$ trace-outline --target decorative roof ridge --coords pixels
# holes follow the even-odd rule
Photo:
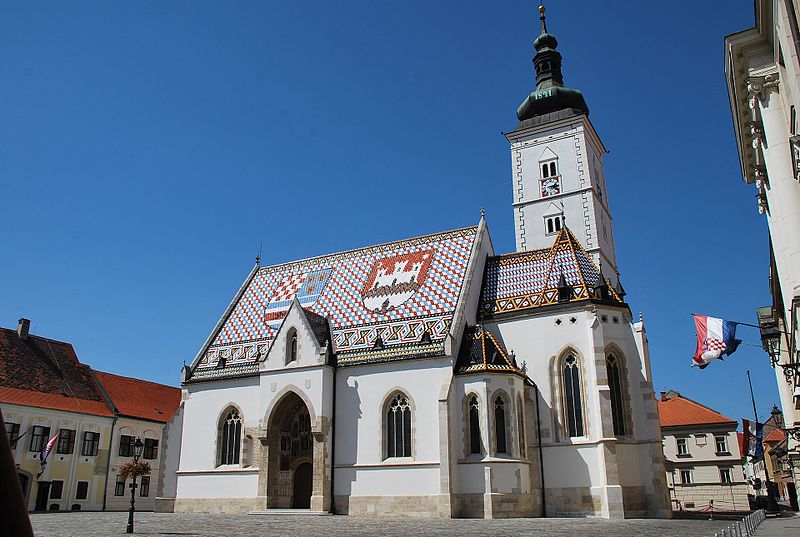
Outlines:
[[[550,253],[552,246],[550,247],[541,248],[517,252],[513,252],[498,254],[492,256],[488,256],[487,261],[497,260],[501,260],[518,258],[531,257]]]
[[[517,366],[514,359],[492,333],[481,324],[466,327],[462,338],[461,347],[456,362],[456,373],[471,373],[493,371],[503,371],[512,372],[523,376],[527,376],[523,370]],[[503,360],[505,364],[490,363],[487,351],[487,339]],[[479,341],[480,356],[473,356],[474,344]],[[473,361],[473,357],[482,360],[477,363]]]
[[[604,278],[602,271],[580,242],[569,229],[565,224],[560,231],[551,247],[551,251],[553,262],[558,251],[558,247],[565,245],[569,248],[572,254],[576,269],[580,278],[580,283],[586,287],[588,292],[590,286],[586,278],[585,272],[578,259],[577,255],[579,251],[583,253],[590,264],[597,272],[602,282]],[[624,302],[615,289],[609,285],[608,288],[613,298],[620,302]]]
[[[291,265],[305,263],[330,257],[349,254],[373,248],[380,248],[398,245],[405,242],[423,239],[433,238],[450,234],[471,230],[477,230],[479,226],[475,225],[432,233],[390,241],[353,248],[335,252],[331,252],[294,260],[287,261],[271,265],[267,265],[258,267],[258,272],[275,270],[281,268]]]

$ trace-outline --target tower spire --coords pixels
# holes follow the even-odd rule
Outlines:
[[[542,0],[538,9],[539,13],[540,13],[541,29],[541,34],[547,34],[546,20],[545,13],[545,8],[544,4]]]

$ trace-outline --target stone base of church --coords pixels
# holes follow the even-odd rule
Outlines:
[[[409,517],[439,517],[440,495],[421,495],[419,496],[336,496],[334,502],[336,514],[355,516],[386,516]]]
[[[154,504],[154,512],[175,512],[175,498],[157,497]]]
[[[174,502],[174,512],[179,513],[200,513],[223,514],[244,514],[254,511],[263,510],[265,506],[264,498],[176,498]]]
[[[540,495],[538,491],[531,493],[495,493],[485,494],[481,493],[469,494],[453,494],[453,517],[458,518],[485,518],[489,519],[508,518],[528,518],[538,516],[539,510]]]

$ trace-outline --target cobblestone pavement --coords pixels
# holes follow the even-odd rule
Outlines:
[[[384,537],[403,536],[456,535],[460,537],[512,536],[523,535],[557,537],[565,536],[660,537],[711,537],[727,523],[718,521],[668,520],[640,520],[610,521],[595,519],[530,519],[486,520],[466,519],[452,520],[432,519],[362,518],[338,516],[278,515],[221,515],[153,513],[136,513],[135,534],[143,535],[254,537],[259,536],[319,536],[326,537],[380,535]],[[37,537],[93,537],[125,534],[127,512],[74,512],[70,513],[37,513],[30,516]]]
[[[795,515],[791,517],[784,517],[776,518],[770,517],[761,524],[755,534],[759,536],[780,537],[795,537],[800,536],[800,516]]]

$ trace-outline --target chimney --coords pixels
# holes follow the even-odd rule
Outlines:
[[[20,318],[18,322],[17,332],[20,339],[27,339],[29,334],[30,320],[25,318]]]
[[[666,391],[662,391],[660,392],[661,398],[662,402],[663,401],[667,400],[667,393]]]

